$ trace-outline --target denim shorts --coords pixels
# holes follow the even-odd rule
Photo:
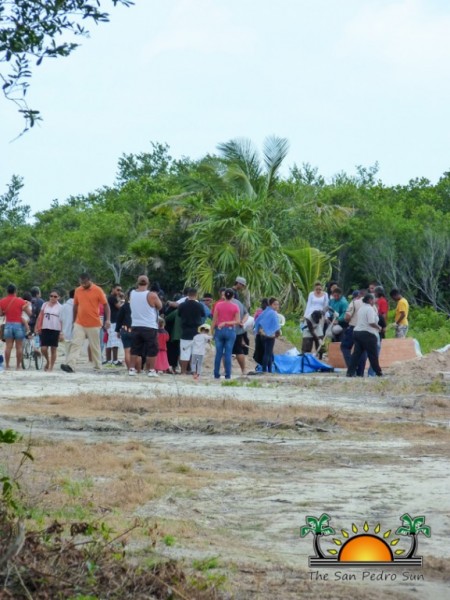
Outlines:
[[[10,322],[5,324],[4,331],[4,339],[22,340],[25,338],[25,331],[24,327],[22,323],[12,323]]]

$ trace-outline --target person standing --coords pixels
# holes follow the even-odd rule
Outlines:
[[[124,301],[118,313],[115,330],[121,341],[124,351],[124,358],[127,369],[130,369],[131,365],[132,327],[131,328],[132,321],[130,303],[130,294],[134,290],[130,289],[125,296]]]
[[[243,376],[245,373],[246,357],[248,354],[248,339],[244,325],[244,324],[248,318],[248,312],[243,303],[235,298],[231,301],[236,304],[239,308],[240,321],[235,330],[236,332],[236,337],[231,354],[235,356],[241,370]]]
[[[128,372],[129,376],[135,376],[140,369],[139,365],[141,357],[145,358],[145,365],[148,371],[148,377],[157,377],[158,375],[155,369],[155,364],[158,351],[158,339],[157,341],[159,312],[162,307],[162,303],[157,293],[149,290],[149,278],[145,275],[138,276],[137,289],[131,291],[130,296],[130,304],[132,323],[132,344],[130,358],[130,367]]]
[[[332,332],[332,342],[341,342],[343,331],[347,325],[345,318],[345,314],[348,308],[348,301],[343,295],[342,291],[336,284],[332,291],[329,304]]]
[[[163,317],[159,317],[158,322],[158,353],[155,364],[155,371],[163,373],[169,372],[170,366],[168,361],[167,348],[167,343],[170,338],[169,334],[165,328],[165,321]]]
[[[254,351],[253,358],[256,363],[261,367],[264,355],[264,347],[263,338],[260,333],[255,333],[254,340]],[[256,310],[253,317],[255,322],[258,317],[267,307],[269,302],[268,298],[262,298],[260,306]]]
[[[329,304],[329,298],[327,293],[323,289],[323,287],[320,281],[316,281],[314,284],[314,290],[309,293],[307,303],[304,314],[304,317],[307,318],[315,311],[321,311],[325,314],[328,308]]]
[[[260,334],[262,338],[264,352],[261,366],[263,372],[272,373],[273,352],[275,341],[280,334],[280,322],[278,317],[279,307],[279,301],[273,297],[268,300],[268,306],[256,319],[254,328],[256,334]]]
[[[197,299],[197,290],[194,288],[188,288],[188,299],[178,307],[178,311],[181,321],[180,357],[181,375],[187,374],[187,369],[191,359],[192,352],[193,338],[198,332],[199,326],[203,323],[204,311],[202,304]]]
[[[35,327],[36,333],[40,336],[41,352],[46,362],[44,368],[45,371],[52,371],[57,357],[57,350],[59,342],[63,339],[62,328],[62,319],[61,321],[62,306],[59,302],[59,294],[56,290],[52,290],[49,296],[49,301],[44,303],[41,308]],[[50,348],[50,358],[49,355],[48,348]]]
[[[30,328],[31,333],[34,333],[35,325],[39,316],[40,311],[44,303],[44,302],[41,296],[41,292],[39,286],[33,286],[30,291],[31,295],[31,302],[32,312],[28,324]]]
[[[87,273],[80,274],[80,286],[75,289],[73,311],[73,320],[74,320],[72,341],[66,363],[61,365],[61,369],[67,373],[71,373],[75,372],[77,362],[84,340],[88,339],[95,370],[101,370],[101,353],[100,340],[99,336],[102,325],[99,314],[99,305],[103,305],[105,318],[104,325],[109,330],[110,322],[110,308],[103,290],[98,286],[92,282],[90,275]]]
[[[5,350],[5,368],[9,370],[11,353],[12,349],[15,343],[16,355],[16,369],[20,370],[22,366],[23,341],[25,337],[25,329],[22,320],[22,311],[31,316],[32,309],[28,301],[22,299],[17,296],[17,289],[15,285],[11,284],[7,288],[7,296],[0,300],[0,316],[5,316],[4,337],[6,345]]]
[[[376,308],[377,306],[378,315],[384,319],[385,323],[385,328],[387,324],[389,306],[384,290],[383,286],[376,286],[374,292],[375,300]]]
[[[120,337],[116,331],[116,324],[120,308],[123,303],[123,292],[120,284],[115,283],[111,289],[111,292],[107,299],[110,308],[111,320],[111,324],[109,330],[106,330],[108,334],[106,345],[106,357],[105,364],[120,366],[123,364],[118,359],[118,351],[122,345]]]
[[[196,380],[201,376],[203,361],[206,353],[206,349],[212,338],[210,334],[210,326],[207,324],[202,324],[199,329],[199,333],[193,337],[193,343],[191,361],[191,370],[193,374],[193,378]]]
[[[241,301],[247,310],[248,311],[250,307],[250,296],[249,292],[247,288],[247,282],[245,278],[241,276],[237,276],[235,282],[232,288],[234,294],[234,298]]]
[[[348,324],[347,328],[344,329],[340,348],[346,364],[347,368],[349,368],[352,358],[352,350],[354,343],[353,335],[354,329],[357,323],[357,318],[358,312],[363,304],[362,299],[366,294],[366,290],[361,289],[353,292],[353,298],[349,305],[345,315],[345,320]],[[367,356],[363,353],[361,356],[361,360],[358,367],[357,376],[363,376]]]
[[[409,327],[408,317],[409,313],[409,305],[408,301],[404,298],[398,289],[392,289],[390,293],[391,298],[397,303],[395,315],[394,320],[395,334],[395,338],[405,338],[407,334]]]
[[[354,328],[353,333],[354,346],[349,367],[347,371],[347,377],[355,377],[357,374],[357,369],[360,363],[361,356],[366,352],[369,359],[370,365],[377,376],[382,376],[382,372],[378,360],[378,347],[379,333],[381,329],[378,323],[378,315],[374,307],[375,301],[374,295],[367,293],[362,300],[362,304],[357,313],[357,322]],[[364,375],[363,371],[360,376]]]
[[[166,328],[170,336],[170,338],[167,344],[167,350],[168,360],[172,374],[176,374],[177,372],[180,353],[181,326],[181,320],[178,313],[178,308],[167,306],[165,316]],[[175,295],[174,301],[176,304],[177,295]]]
[[[67,357],[69,353],[73,332],[73,300],[75,292],[75,288],[69,291],[69,299],[62,305],[61,314],[62,330],[64,342],[64,355]]]
[[[215,304],[213,312],[213,319],[211,329],[211,333],[214,337],[216,348],[216,352],[214,366],[214,375],[215,379],[220,379],[220,367],[223,357],[225,368],[225,379],[231,379],[232,357],[232,350],[236,336],[236,327],[239,323],[240,316],[238,306],[232,302],[235,292],[231,289],[226,289],[224,293],[224,299]]]
[[[204,311],[204,316],[202,322],[203,325],[206,321],[206,320],[211,319],[212,315],[212,311],[211,311],[213,303],[213,297],[211,293],[205,293],[201,301],[202,306]]]

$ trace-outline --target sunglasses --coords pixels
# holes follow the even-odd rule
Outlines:
[[[58,298],[58,295],[53,294],[52,296],[52,294],[48,297],[53,298]]]

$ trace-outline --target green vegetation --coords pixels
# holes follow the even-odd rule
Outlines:
[[[1,468],[0,517],[0,569],[7,574],[3,583],[3,593],[9,597],[18,599],[43,598],[67,598],[82,600],[93,600],[107,597],[116,600],[178,597],[211,600],[217,597],[216,590],[222,586],[226,578],[221,574],[210,577],[208,573],[192,577],[175,561],[159,557],[154,549],[158,528],[156,523],[152,527],[145,521],[136,520],[126,531],[118,533],[108,524],[98,520],[96,506],[90,506],[83,515],[83,520],[59,522],[53,514],[46,519],[37,506],[30,510],[26,493],[19,484],[25,473],[23,469],[24,462],[34,460],[30,452],[30,443],[24,443],[21,435],[13,430],[0,430],[0,464]],[[135,530],[149,537],[151,545],[146,557],[146,568],[128,561],[125,537]],[[78,482],[65,479],[61,484],[72,501],[78,498],[85,488],[89,489],[92,483],[88,478]],[[215,559],[209,559],[194,569],[201,571],[216,568]],[[170,535],[161,536],[164,546],[173,546],[176,538]],[[13,452],[8,452],[8,462],[5,451],[6,446],[14,446]]]
[[[254,306],[264,294],[280,296],[283,313],[294,316],[282,332],[293,341],[306,296],[315,279],[336,279],[347,293],[377,279],[389,290],[399,286],[411,305],[411,335],[417,336],[425,350],[446,343],[450,297],[448,278],[450,270],[450,173],[445,173],[435,186],[426,180],[415,180],[404,186],[387,187],[376,178],[377,168],[357,168],[356,175],[339,174],[327,182],[309,165],[293,166],[286,178],[279,173],[289,146],[284,138],[268,137],[260,154],[248,140],[234,140],[218,146],[218,154],[195,161],[172,159],[167,145],[154,142],[148,152],[121,156],[116,184],[84,196],[70,197],[31,217],[29,208],[21,203],[22,178],[15,176],[0,199],[0,288],[14,281],[22,291],[39,284],[45,291],[55,286],[65,293],[76,284],[80,271],[89,270],[98,284],[108,287],[114,280],[129,286],[142,271],[158,282],[169,295],[189,284],[197,285],[201,292],[216,292],[221,285],[230,284],[238,274],[247,278]]]
[[[41,2],[23,0],[14,2],[0,0],[0,63],[7,65],[5,71],[0,71],[0,77],[3,82],[2,88],[5,97],[16,104],[26,123],[26,129],[34,126],[35,122],[41,120],[39,111],[30,109],[25,100],[34,65],[39,66],[44,59],[69,56],[79,45],[76,40],[89,35],[86,24],[89,22],[97,24],[109,21],[109,14],[101,9],[101,1],[77,0],[48,0]],[[113,5],[121,4],[129,7],[133,2],[129,0],[112,0]]]

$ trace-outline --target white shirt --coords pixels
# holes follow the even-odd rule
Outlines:
[[[62,305],[61,310],[60,317],[62,324],[62,329],[65,341],[71,341],[73,332],[73,300],[74,299],[70,298]]]
[[[206,348],[208,343],[213,337],[204,333],[200,333],[195,335],[193,339],[192,352],[193,355],[200,355],[204,356],[206,352]]]
[[[158,329],[158,319],[159,313],[157,309],[148,304],[148,296],[150,292],[147,290],[142,291],[132,290],[130,297],[130,305],[132,321],[132,327],[144,327],[154,329]]]
[[[370,333],[378,337],[378,330],[370,325],[374,324],[378,326],[378,316],[375,310],[370,304],[362,303],[362,304],[358,311],[357,316],[357,323],[353,331],[365,331]]]
[[[42,329],[61,331],[62,329],[61,315],[62,305],[58,302],[52,305],[50,302],[45,302],[41,309],[42,313],[43,311]]]
[[[329,301],[328,294],[323,292],[323,296],[317,297],[313,291],[308,295],[308,299],[304,315],[305,317],[309,317],[314,311],[321,311],[325,312],[328,307]]]

